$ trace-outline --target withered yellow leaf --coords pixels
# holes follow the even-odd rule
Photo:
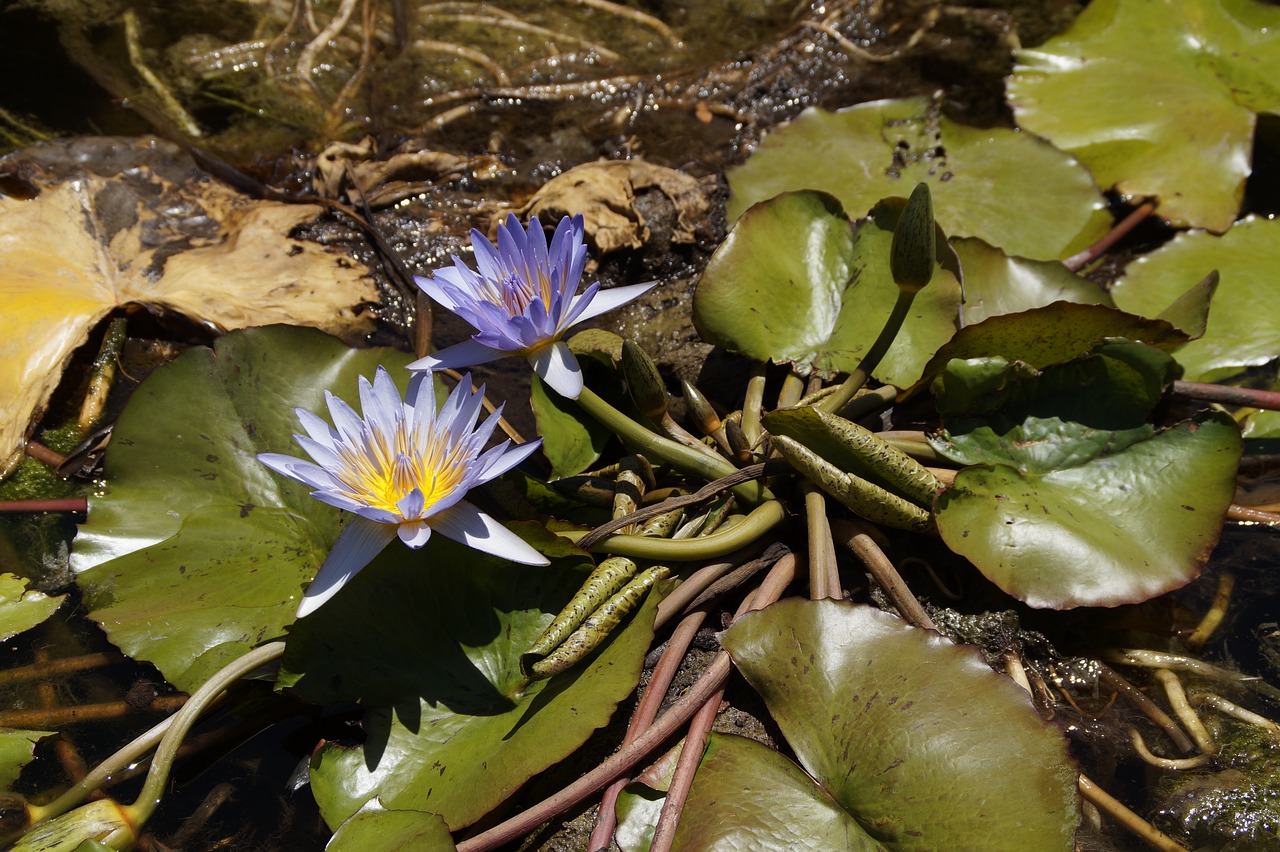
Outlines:
[[[322,208],[249,199],[218,183],[198,180],[176,186],[151,173],[134,173],[132,184],[88,175],[47,188],[32,200],[0,197],[0,428],[0,472],[20,458],[25,437],[52,394],[73,351],[85,342],[93,327],[113,309],[130,303],[180,313],[221,330],[279,323],[314,326],[345,338],[359,337],[371,323],[359,308],[378,299],[367,270],[348,256],[288,236],[295,227],[314,218]]]

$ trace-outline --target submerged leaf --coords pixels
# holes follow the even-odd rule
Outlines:
[[[935,633],[907,626],[901,619],[867,606],[842,602],[789,599],[741,617],[722,637],[739,670],[761,695],[805,770],[886,850],[973,849],[978,838],[984,851],[1071,849],[1077,820],[1076,774],[1061,736],[1035,713],[1026,694],[1010,680],[991,671],[976,648],[955,645]],[[774,782],[783,788],[776,793],[762,791],[745,804],[718,790],[727,802],[716,810],[727,814],[747,809],[754,820],[766,822],[776,796],[794,796],[792,781]],[[710,805],[700,812],[700,821],[713,819]],[[810,848],[842,848],[811,843]]]
[[[1249,167],[1258,112],[1280,112],[1280,8],[1253,0],[1095,0],[1087,5],[1068,31],[1037,48],[1016,51],[1017,64],[1007,86],[1017,123],[1079,157],[1104,188],[1115,186],[1125,199],[1158,198],[1157,213],[1176,225],[1225,231],[1237,216]]]
[[[65,595],[48,596],[37,590],[28,588],[27,580],[14,574],[0,572],[0,642],[8,639],[41,623],[56,611],[64,599]]]

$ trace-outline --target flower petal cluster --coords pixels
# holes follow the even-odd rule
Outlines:
[[[581,293],[577,293],[586,258],[582,215],[561,219],[548,246],[545,233],[536,216],[531,218],[526,232],[513,214],[499,227],[496,247],[477,229],[470,233],[477,268],[473,270],[455,256],[453,266],[436,269],[431,278],[416,277],[417,284],[434,300],[469,322],[478,332],[470,339],[410,364],[412,370],[467,367],[512,355],[526,356],[536,373],[562,396],[577,399],[583,386],[579,363],[561,338],[574,325],[604,313],[638,297],[654,285],[650,283],[601,290],[599,283],[592,283]]]
[[[541,443],[535,441],[511,448],[509,440],[486,451],[484,447],[494,432],[501,409],[477,426],[485,388],[472,392],[470,376],[457,386],[437,412],[431,372],[415,373],[404,401],[387,371],[380,366],[372,383],[362,376],[359,389],[362,416],[326,390],[326,399],[333,426],[306,409],[295,409],[306,434],[294,437],[313,462],[272,452],[257,455],[268,468],[312,487],[314,498],[356,514],[343,530],[300,605],[298,615],[303,617],[325,603],[396,536],[413,549],[423,546],[434,531],[475,548],[522,564],[547,565],[547,559],[488,515],[463,499],[469,490],[504,473],[528,457]]]

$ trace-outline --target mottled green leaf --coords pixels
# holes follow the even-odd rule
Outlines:
[[[535,774],[564,758],[609,720],[618,702],[635,688],[650,641],[657,598],[654,594],[607,643],[578,665],[546,681],[527,682],[518,660],[586,577],[591,562],[584,552],[533,523],[520,523],[512,527],[553,561],[547,568],[516,565],[437,536],[421,551],[390,547],[347,585],[339,596],[292,628],[279,683],[304,698],[324,702],[359,699],[365,708],[363,744],[326,743],[314,754],[310,776],[315,797],[328,824],[339,825],[376,796],[386,808],[438,812],[453,831],[479,820]]]
[[[1220,237],[1202,231],[1177,235],[1171,242],[1131,263],[1112,291],[1120,308],[1149,317],[1160,314],[1197,280],[1216,268],[1220,274],[1204,336],[1181,347],[1175,355],[1184,366],[1189,379],[1202,380],[1243,367],[1260,365],[1280,355],[1280,308],[1276,287],[1276,270],[1280,268],[1280,221],[1250,217],[1241,221]]]
[[[1061,736],[1034,711],[1026,694],[1010,680],[991,671],[976,648],[955,645],[934,632],[908,627],[901,619],[867,606],[843,602],[788,599],[740,618],[722,637],[738,668],[762,697],[803,767],[884,849],[897,850],[983,849],[989,852],[1072,849],[1077,817],[1076,773]],[[757,810],[768,810],[778,792],[761,792],[753,797]],[[698,821],[709,821],[704,809]]]
[[[983,428],[967,434],[960,456],[987,462],[959,471],[953,485],[937,499],[936,521],[944,541],[1005,591],[1034,607],[1112,606],[1143,601],[1182,586],[1197,576],[1215,545],[1232,496],[1243,442],[1232,419],[1215,413],[1158,433],[1141,427],[1113,433],[1059,420],[1031,421],[1003,436]]]
[[[923,370],[925,381],[937,375],[952,361],[999,356],[1010,363],[1018,361],[1035,370],[1072,361],[1088,353],[1109,338],[1120,338],[1167,349],[1184,344],[1190,337],[1164,320],[1147,319],[1098,304],[1082,304],[1057,302],[1047,306],[993,317],[962,329],[934,354]]]
[[[301,430],[294,407],[324,412],[324,389],[352,402],[357,399],[357,376],[372,376],[380,363],[400,382],[407,382],[409,356],[390,349],[355,350],[315,330],[276,326],[230,333],[218,339],[213,349],[195,347],[153,373],[135,392],[116,425],[105,468],[108,493],[90,498],[89,516],[76,537],[71,561],[91,617],[127,655],[154,663],[176,687],[191,692],[216,670],[265,640],[280,636],[293,620],[301,593],[324,559],[339,530],[339,512],[309,496],[309,488],[268,471],[254,456],[263,450],[305,456],[291,437]]]
[[[869,102],[833,113],[811,107],[787,125],[771,131],[745,164],[728,172],[731,196],[727,212],[731,221],[755,204],[783,192],[806,189],[822,190],[836,196],[847,210],[859,215],[884,197],[906,195],[918,181],[929,183],[937,222],[950,236],[975,236],[1014,254],[1037,259],[1064,259],[1098,239],[1111,226],[1102,197],[1089,174],[1074,159],[1031,135],[1004,128],[979,129],[952,122],[922,98]]]
[[[1018,124],[1079,157],[1103,187],[1114,187],[1129,200],[1158,199],[1157,213],[1174,224],[1225,231],[1237,216],[1249,167],[1258,112],[1280,112],[1280,7],[1248,0],[1092,0],[1067,32],[1036,48],[1016,51],[1016,67],[1008,82],[1008,95]]]

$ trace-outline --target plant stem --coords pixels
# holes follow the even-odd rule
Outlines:
[[[556,815],[581,802],[594,792],[636,764],[689,720],[709,698],[722,688],[733,666],[728,654],[722,649],[692,687],[643,733],[591,771],[559,792],[527,810],[475,836],[457,843],[457,852],[486,852],[517,839]],[[777,562],[747,605],[752,609],[760,609],[777,600],[794,578],[797,561],[793,555],[789,554]]]
[[[1173,394],[1202,401],[1270,410],[1280,411],[1280,392],[1184,381],[1173,381],[1169,389]]]
[[[901,577],[892,563],[876,543],[856,526],[840,519],[832,521],[833,531],[843,545],[857,556],[889,597],[905,620],[917,627],[936,630],[934,623]]]
[[[208,706],[222,694],[232,683],[264,665],[279,659],[284,653],[285,645],[284,641],[276,641],[251,650],[217,672],[191,695],[190,699],[174,716],[158,747],[149,772],[137,800],[130,810],[134,817],[136,826],[141,826],[150,816],[160,801],[179,748],[191,727]]]
[[[704,454],[655,433],[623,414],[588,388],[584,388],[577,401],[585,411],[621,437],[624,441],[636,447],[652,461],[663,461],[684,472],[710,480],[718,479],[735,473],[738,468],[713,453]],[[732,488],[736,496],[753,504],[773,498],[768,489],[757,483],[745,483]]]
[[[615,534],[608,535],[592,543],[587,549],[592,552],[662,561],[694,561],[718,558],[751,543],[785,519],[787,511],[778,500],[770,500],[756,507],[745,519],[731,527],[704,537],[678,540]],[[577,542],[587,534],[577,531],[562,531],[557,534]]]
[[[823,409],[831,413],[836,413],[852,400],[857,391],[863,387],[896,338],[915,298],[915,292],[900,289],[893,308],[879,335],[857,367],[835,393],[823,399],[819,404]]]

